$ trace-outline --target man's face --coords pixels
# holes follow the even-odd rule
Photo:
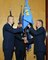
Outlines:
[[[22,28],[22,24],[18,24],[19,29],[21,26]]]
[[[14,17],[9,17],[8,20],[10,24],[13,24],[14,22]]]
[[[38,22],[37,20],[36,25],[37,28],[42,26],[41,22],[39,20]]]

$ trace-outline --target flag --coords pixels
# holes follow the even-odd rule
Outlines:
[[[25,4],[23,12],[22,21],[22,26],[24,30],[28,25],[29,23],[33,24],[33,17],[31,12],[30,7],[28,3],[28,0],[25,0]]]

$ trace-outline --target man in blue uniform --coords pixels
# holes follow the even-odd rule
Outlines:
[[[23,38],[22,40],[23,36],[24,38],[23,33],[19,33],[15,34],[15,47],[16,49],[15,50],[16,60],[24,60],[26,55],[26,48]],[[22,25],[21,21],[20,23],[19,21],[17,29],[18,27],[19,29]]]
[[[12,60],[12,58],[14,47],[14,34],[18,33],[23,32],[23,29],[21,28],[16,29],[18,28],[14,29],[12,26],[14,22],[14,17],[12,16],[8,16],[7,21],[7,22],[3,27],[3,48],[4,56],[4,60]]]
[[[33,27],[32,29],[30,25],[28,25],[31,36],[32,34],[34,38],[34,52],[36,55],[37,60],[44,60],[44,56],[46,51],[45,43],[44,43],[46,35],[46,32],[43,26],[43,21],[42,20],[38,20],[36,24],[36,26],[37,30],[36,31]]]

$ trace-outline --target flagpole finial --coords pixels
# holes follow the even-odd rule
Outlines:
[[[10,16],[12,16],[12,13],[10,9]]]
[[[21,7],[22,9],[22,4]]]
[[[22,4],[21,6],[21,11],[22,9]]]

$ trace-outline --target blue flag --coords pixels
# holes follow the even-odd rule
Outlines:
[[[23,12],[22,21],[23,30],[24,29],[27,27],[29,23],[33,24],[33,18],[30,8],[28,4],[28,0],[25,0],[25,4]]]

